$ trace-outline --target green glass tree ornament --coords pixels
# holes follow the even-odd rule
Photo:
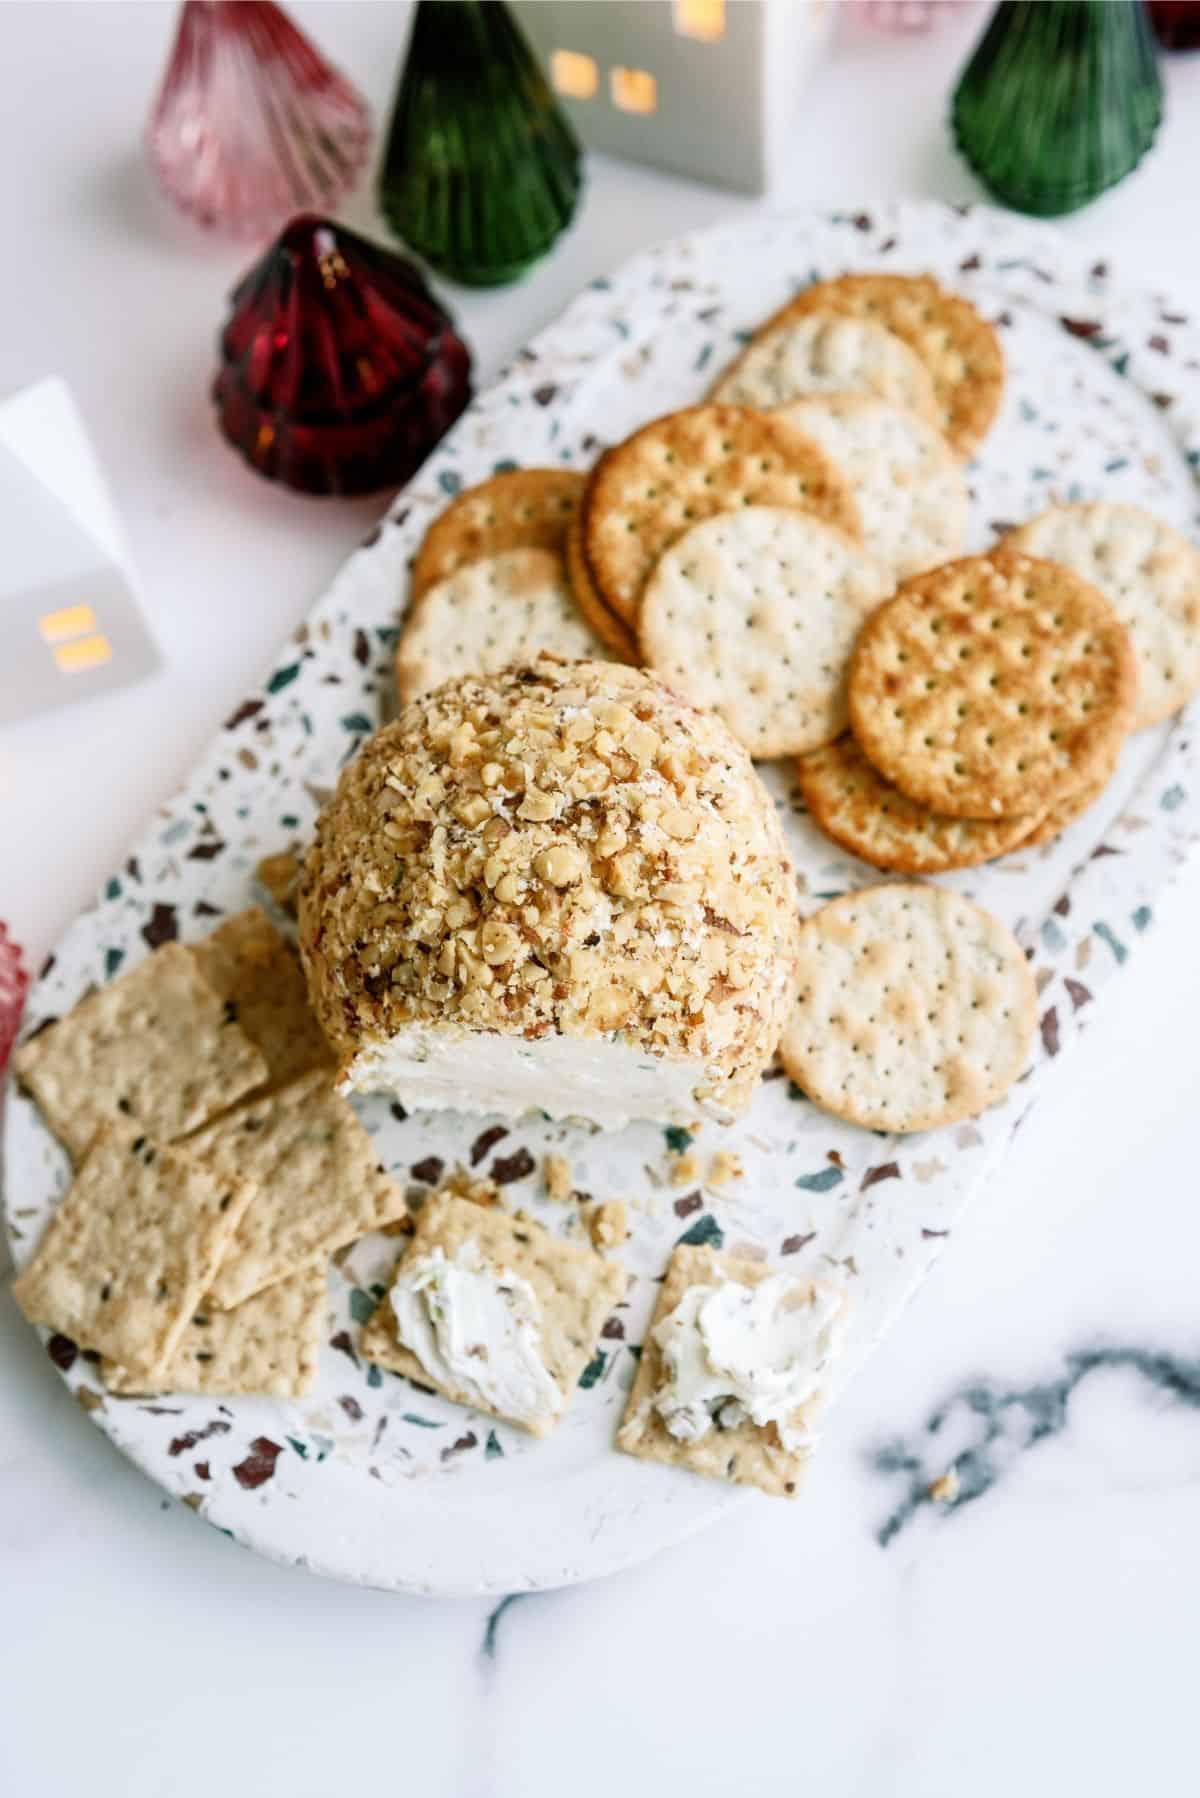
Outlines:
[[[419,0],[387,139],[379,182],[380,206],[389,223],[409,247],[449,278],[474,286],[500,285],[518,278],[547,252],[575,213],[581,185],[581,150],[533,55],[502,0]]]
[[[1077,210],[1117,184],[1136,167],[1153,142],[1162,118],[1163,99],[1153,43],[1141,0],[1001,0],[957,85],[952,104],[952,128],[959,149],[988,190],[1004,204],[1027,213],[1052,217]]]

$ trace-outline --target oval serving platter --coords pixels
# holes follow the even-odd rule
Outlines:
[[[633,1235],[621,1254],[634,1276],[556,1436],[539,1443],[365,1365],[355,1337],[394,1258],[395,1242],[367,1237],[332,1270],[318,1392],[305,1401],[112,1398],[85,1357],[58,1338],[50,1351],[95,1423],[169,1493],[254,1550],[341,1579],[426,1593],[495,1594],[569,1583],[635,1563],[755,1496],[617,1454],[611,1444],[663,1266],[679,1238],[766,1256],[799,1273],[840,1269],[854,1300],[839,1385],[852,1376],[920,1282],[967,1201],[995,1167],[1052,1059],[1063,1052],[1151,919],[1154,903],[1200,831],[1191,713],[1133,739],[1105,798],[1055,843],[949,879],[1012,924],[1030,956],[1040,992],[1040,1029],[1031,1068],[1001,1105],[974,1123],[910,1138],[883,1139],[818,1113],[781,1077],[766,1077],[748,1116],[727,1132],[709,1125],[695,1142],[700,1177],[678,1188],[668,1170],[686,1135],[640,1125],[612,1135],[530,1117],[485,1145],[490,1119],[426,1114],[398,1117],[383,1099],[357,1105],[389,1171],[419,1190],[460,1161],[503,1176],[505,1198],[558,1230],[578,1229],[577,1208],[547,1201],[537,1171],[549,1150],[569,1157],[577,1189],[629,1201]],[[167,939],[189,940],[252,900],[255,862],[303,839],[341,767],[387,711],[397,611],[405,598],[407,564],[432,516],[460,488],[514,463],[588,466],[602,447],[657,414],[698,400],[753,327],[809,280],[859,268],[931,273],[967,294],[1000,327],[1010,371],[1003,412],[972,470],[972,549],[1058,498],[1115,497],[1145,506],[1195,534],[1200,338],[1171,304],[1130,288],[1051,230],[987,210],[904,204],[874,214],[764,218],[665,244],[591,286],[468,413],[403,493],[282,652],[263,687],[236,707],[199,767],[57,947],[28,1002],[27,1033]],[[66,1183],[66,1161],[30,1103],[9,1086],[6,1105],[5,1223],[17,1266],[26,1260]],[[781,766],[763,770],[789,830],[802,909],[881,878],[812,830]],[[714,1190],[702,1180],[718,1147],[737,1152],[745,1178]]]

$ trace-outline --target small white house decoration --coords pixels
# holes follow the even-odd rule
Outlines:
[[[586,146],[747,192],[762,192],[770,185],[780,148],[795,118],[801,84],[828,40],[833,20],[833,0],[515,0],[514,10],[544,64],[552,86]]]
[[[81,418],[63,381],[50,377],[0,402],[0,525],[5,555],[0,567],[0,617],[4,633],[4,675],[0,682],[0,726],[139,680],[158,666],[160,658],[139,606],[120,529]]]

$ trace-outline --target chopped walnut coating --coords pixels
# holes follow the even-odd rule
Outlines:
[[[317,1013],[346,1066],[361,1047],[385,1042],[407,1024],[432,1023],[537,1038],[553,1032],[585,1038],[623,1032],[651,1054],[706,1063],[709,1077],[701,1096],[741,1110],[778,1039],[794,994],[797,924],[792,869],[774,809],[747,756],[719,721],[686,705],[649,673],[617,664],[565,664],[544,656],[529,668],[453,680],[415,702],[364,746],[322,814],[300,886],[300,938]]]

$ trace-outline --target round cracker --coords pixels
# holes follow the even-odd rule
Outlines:
[[[930,810],[960,817],[989,818],[1046,809],[1102,770],[1130,725],[1137,677],[1129,636],[1104,597],[1064,567],[1027,557],[995,554],[959,560],[912,579],[867,621],[854,651],[848,679],[851,728],[870,761],[885,778]]]
[[[1022,849],[1036,847],[1055,838],[1086,812],[1098,801],[1107,787],[1118,764],[1121,746],[1119,744],[1105,767],[1080,784],[1052,806],[1017,846]]]
[[[577,508],[569,523],[565,543],[565,565],[573,596],[584,619],[600,640],[622,661],[635,666],[642,662],[639,646],[631,630],[618,615],[610,610],[597,593],[587,565],[583,537],[583,508]]]
[[[1131,635],[1138,666],[1138,698],[1134,729],[1158,723],[1178,711],[1200,687],[1200,551],[1168,525],[1138,507],[1110,502],[1057,505],[1003,537],[1000,547],[1050,559],[1069,568],[1104,594]]]
[[[804,753],[840,735],[846,725],[845,668],[863,618],[894,589],[890,574],[844,533],[803,512],[777,507],[748,507],[697,523],[663,554],[646,586],[641,615],[641,644],[646,663],[688,700],[716,712],[755,758]]]
[[[859,392],[869,394],[921,416],[935,427],[940,427],[941,412],[930,373],[919,356],[897,336],[871,319],[846,317],[831,309],[827,314],[814,313],[766,326],[716,382],[710,396],[712,402],[775,409],[814,393]]]
[[[468,564],[427,590],[408,615],[396,653],[396,682],[401,701],[408,701],[453,676],[465,673],[491,674],[547,649],[566,660],[611,660],[609,653],[578,613],[560,554],[545,549],[517,548]]]
[[[470,563],[517,548],[562,551],[567,527],[578,506],[588,477],[576,471],[559,468],[524,468],[505,471],[459,494],[431,525],[417,553],[411,574],[411,593],[414,600],[435,584]]]
[[[961,551],[967,533],[969,494],[962,470],[938,431],[917,415],[864,393],[838,393],[811,397],[782,409],[777,415],[818,443],[852,486],[859,510],[864,547],[901,580],[950,559]]]
[[[934,813],[910,799],[883,779],[867,760],[852,735],[848,735],[796,761],[796,781],[813,823],[829,838],[865,862],[882,869],[911,874],[933,874],[980,865],[1034,839],[1037,814],[986,820],[955,818]]]
[[[800,926],[800,995],[779,1047],[784,1069],[813,1102],[842,1119],[880,1131],[905,1134],[973,1117],[1001,1098],[1025,1066],[1037,1017],[1036,988],[1023,951],[1006,926],[968,899],[939,887],[905,883],[879,886],[846,895],[825,906]]]
[[[939,286],[931,277],[878,274],[853,274],[817,283],[800,293],[765,325],[764,333],[814,313],[837,313],[874,320],[906,343],[922,361],[931,376],[939,407],[941,427],[952,449],[964,460],[974,452],[992,424],[1001,403],[1005,376],[1003,352],[997,333],[968,300]]]
[[[816,444],[764,414],[728,406],[702,406],[662,416],[607,452],[596,467],[584,501],[584,552],[598,597],[635,629],[645,581],[663,552],[692,525],[719,513],[751,505],[802,508],[858,537],[858,512],[848,486]]]

